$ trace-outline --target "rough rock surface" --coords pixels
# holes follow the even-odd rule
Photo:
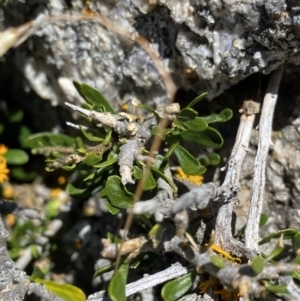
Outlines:
[[[104,1],[92,1],[91,8],[123,27],[130,30],[134,29],[151,41],[172,73],[178,87],[187,90],[191,89],[197,92],[209,91],[212,98],[251,74],[258,72],[266,74],[273,70],[280,64],[288,61],[296,64],[300,62],[299,47],[300,39],[300,5],[298,0],[274,0],[270,1],[256,0],[186,0],[182,1],[164,0],[108,0]],[[71,101],[80,101],[72,85],[72,79],[85,82],[101,90],[116,106],[135,97],[144,102],[162,103],[165,99],[164,87],[150,59],[140,47],[90,21],[76,23],[64,22],[49,24],[40,29],[36,35],[16,50],[10,57],[25,75],[30,87],[39,95],[55,104],[61,103],[67,99]],[[58,15],[64,13],[78,14],[86,7],[84,1],[78,0],[32,0],[28,1],[10,0],[2,8],[2,27],[16,26],[42,15]]]

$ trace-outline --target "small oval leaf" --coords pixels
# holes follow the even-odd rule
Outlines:
[[[181,110],[177,117],[179,121],[184,122],[182,121],[187,121],[192,120],[198,116],[198,112],[193,109],[189,108],[185,108]]]
[[[121,181],[120,177],[113,175],[115,176],[110,176],[107,180],[105,186],[105,190],[107,194],[107,196],[111,204],[112,205],[117,208],[124,209],[130,208],[132,205],[134,194],[131,193],[127,191],[126,187],[121,183]]]
[[[223,110],[218,114],[213,114],[208,116],[202,117],[208,124],[218,122],[225,122],[231,119],[233,115],[233,113],[231,109],[227,108]]]
[[[89,166],[93,166],[100,162],[101,162],[102,158],[102,154],[97,154],[92,152],[92,153],[87,154],[84,160],[85,161],[83,162]]]
[[[75,138],[62,134],[57,134],[49,132],[43,132],[41,133],[35,134],[30,136],[24,143],[25,147],[32,148],[36,148],[44,146],[75,146]]]
[[[206,167],[201,166],[200,162],[193,156],[184,148],[182,146],[178,145],[174,152],[184,173],[191,175],[198,175],[202,174],[206,171]]]
[[[104,139],[100,137],[98,137],[84,130],[84,129],[81,125],[79,126],[81,131],[86,138],[87,139],[90,141],[95,142],[102,142]]]
[[[223,258],[217,255],[211,255],[211,257],[210,258],[213,265],[220,269],[222,269],[224,265],[224,261]]]
[[[39,283],[45,285],[46,289],[48,290],[60,298],[65,301],[85,301],[86,297],[84,293],[78,288],[74,286],[67,284],[63,284],[57,283],[53,281],[36,278],[35,280],[34,278],[34,282]]]
[[[112,301],[126,301],[125,289],[129,265],[124,263],[123,263],[115,273],[110,282],[108,288],[108,294]]]
[[[82,189],[75,187],[72,183],[68,183],[66,187],[66,190],[69,195],[74,196],[78,196],[82,194],[86,191],[86,189]]]
[[[163,286],[161,293],[162,297],[164,301],[174,301],[178,300],[178,298],[182,297],[191,288],[195,278],[195,273],[193,272],[194,273],[189,273],[185,275],[174,280],[170,281]]]
[[[118,156],[116,155],[112,157],[106,161],[100,163],[93,166],[95,168],[102,168],[110,166],[117,162],[118,158]]]
[[[109,112],[114,114],[115,112],[111,105],[110,105],[108,101],[101,92],[84,83],[80,83],[75,81],[72,82],[79,93],[85,100],[88,103],[93,106],[98,107],[103,107],[105,112]]]
[[[253,271],[256,275],[260,274],[263,270],[264,266],[264,261],[262,257],[260,256],[255,256],[252,260],[251,265],[250,265]]]
[[[156,186],[156,181],[152,173],[152,172],[147,171],[147,177],[144,182],[143,189],[144,191],[148,191],[153,190]],[[146,168],[146,167],[143,167],[143,173],[145,176]]]
[[[28,162],[29,158],[29,157],[26,152],[20,149],[8,149],[8,151],[3,155],[6,159],[8,164],[18,165],[22,165]]]
[[[154,249],[157,248],[161,240],[163,231],[163,228],[161,224],[155,224],[148,233],[148,236],[151,241],[152,241],[152,246],[153,244]]]
[[[294,235],[292,239],[292,243],[293,247],[296,251],[300,249],[300,232],[298,232],[298,233]]]
[[[202,132],[195,132],[188,130],[185,132],[180,133],[180,137],[184,140],[190,140],[205,146],[210,147],[216,149],[220,148],[223,144],[223,139],[219,132],[216,130],[210,127],[209,127]]]
[[[193,119],[188,121],[182,122],[183,125],[188,129],[195,132],[201,132],[205,130],[208,126],[208,125],[201,117],[197,117]]]

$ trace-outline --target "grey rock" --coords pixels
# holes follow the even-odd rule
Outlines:
[[[205,91],[210,91],[210,98],[217,96],[229,87],[256,72],[267,74],[286,61],[299,65],[300,6],[298,1],[276,0],[269,1],[255,0],[250,1],[236,0],[188,0],[184,1],[162,0],[127,0],[119,1],[93,1],[91,8],[105,16],[122,27],[132,31],[136,30],[148,39],[160,54],[165,64],[170,70],[179,89],[192,90],[198,93]],[[112,103],[117,106],[134,98],[150,104],[164,102],[166,98],[162,82],[151,61],[143,49],[124,38],[103,28],[92,21],[50,23],[44,26],[33,37],[15,51],[8,59],[13,60],[28,81],[28,87],[32,88],[40,97],[50,100],[53,105],[61,104],[66,100],[80,103],[81,99],[71,84],[74,79],[87,83],[101,90]],[[80,13],[84,8],[84,1],[75,0],[71,1],[54,0],[50,1],[36,0],[27,1],[17,0],[10,0],[3,7],[2,28],[22,24],[26,21],[42,15],[59,15],[67,12],[73,14]]]

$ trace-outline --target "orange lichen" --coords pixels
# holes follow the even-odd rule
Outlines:
[[[183,180],[188,181],[198,186],[200,186],[203,182],[203,176],[199,175],[189,175],[183,172],[182,168],[177,168],[176,172],[175,173],[175,177],[180,180]]]
[[[8,149],[4,144],[0,144],[0,155],[4,155],[7,151]]]
[[[62,189],[60,188],[53,188],[55,189],[51,189],[50,196],[52,198],[57,198],[57,197],[62,191]]]
[[[128,111],[129,109],[129,105],[126,103],[121,106],[122,111]]]
[[[8,178],[9,169],[7,169],[6,160],[4,157],[0,156],[0,183],[2,183],[6,181],[8,181],[9,177]]]
[[[215,244],[213,244],[209,246],[209,249],[218,254],[231,261],[239,264],[241,263],[241,259],[240,258],[231,256],[227,251],[225,251],[219,246]]]
[[[14,215],[12,214],[8,214],[5,219],[5,220],[8,226],[9,225],[11,227],[15,224],[16,220]]]
[[[8,183],[7,183],[3,185],[2,193],[2,197],[6,199],[12,199],[14,198],[16,194],[14,189],[13,186]]]
[[[65,177],[64,176],[60,176],[58,179],[58,183],[61,185],[64,185],[66,182],[67,181]]]

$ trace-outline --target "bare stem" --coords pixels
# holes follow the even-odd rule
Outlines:
[[[227,172],[223,183],[218,192],[218,197],[223,203],[218,213],[215,232],[215,244],[219,245],[221,248],[238,256],[246,256],[243,244],[233,239],[231,225],[233,206],[233,202],[237,199],[237,195],[240,189],[240,185],[239,183],[241,167],[248,148],[249,143],[255,117],[259,110],[259,105],[252,101],[245,101],[241,110],[240,111],[242,114],[235,143],[227,165]]]
[[[258,149],[254,165],[254,173],[252,195],[248,217],[248,221],[245,233],[245,247],[252,248],[258,250],[259,233],[259,223],[264,197],[265,179],[266,161],[271,141],[272,125],[274,112],[278,96],[278,92],[283,70],[284,66],[282,64],[272,75],[269,82],[266,95],[265,94],[259,125],[259,140]]]

